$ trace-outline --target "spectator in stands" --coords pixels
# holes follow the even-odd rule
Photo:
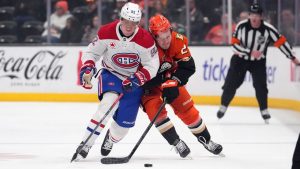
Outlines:
[[[203,13],[204,17],[206,17],[208,21],[209,26],[208,26],[207,30],[213,26],[219,24],[220,20],[220,16],[222,11],[222,0],[197,0],[196,3],[198,9]],[[239,0],[238,2],[240,2]]]
[[[74,17],[69,17],[71,18],[68,18],[66,23],[66,27],[62,30],[60,39],[60,43],[80,43],[83,33],[82,27],[78,20]]]
[[[239,17],[237,21],[238,22],[242,21],[243,20],[248,19],[249,15],[249,12],[245,11],[242,11],[239,15]]]
[[[49,26],[51,41],[51,43],[58,43],[61,35],[61,31],[66,25],[66,20],[72,16],[69,12],[68,9],[68,5],[67,1],[58,1],[55,5],[55,11],[52,15],[51,13],[50,19],[51,25]],[[47,30],[48,24],[47,20],[44,25],[45,29],[45,30],[42,34],[43,37],[45,41],[46,41],[48,33],[48,28]]]
[[[125,4],[126,2],[127,4],[128,0],[116,0],[116,5],[111,16],[111,20],[113,21],[119,19],[120,17],[120,13],[121,9]]]
[[[189,9],[186,9],[186,7],[183,8],[183,11],[184,11],[188,10],[190,14],[189,18],[190,20],[190,41],[191,43],[195,42],[196,43],[202,41],[204,38],[203,28],[204,22],[204,18],[202,13],[196,6],[195,0],[190,0],[186,1],[189,3]],[[179,23],[185,27],[182,28],[186,31],[184,31],[185,34],[187,29],[186,16],[186,12],[182,12],[181,11],[180,18],[179,16],[180,20]],[[175,24],[174,26],[178,28],[178,25]]]
[[[93,17],[97,15],[98,15],[97,9],[97,5],[96,0],[86,0],[88,11],[87,16],[87,20],[88,18],[87,22],[90,23]],[[83,23],[86,24],[88,23]]]
[[[160,14],[165,16],[166,14],[166,10],[164,5],[162,1],[160,0],[155,0],[153,6],[154,10],[153,15],[155,15]]]
[[[297,39],[299,42],[300,38],[300,33],[295,30],[295,17],[293,13],[290,9],[283,9],[281,13],[281,30],[282,34],[284,34],[289,42],[293,45],[295,45]]]
[[[207,35],[206,34],[205,41],[211,44],[218,45],[228,44],[228,39],[229,41],[228,34],[228,18],[227,14],[223,14],[221,18],[221,23],[211,28]],[[234,32],[236,24],[234,22],[232,25],[232,32]]]
[[[143,1],[138,1],[140,2],[136,1],[136,2],[140,7],[142,10],[143,14],[141,19],[139,25],[140,26],[143,28],[147,27],[146,26],[147,20],[145,17],[146,16],[145,13],[147,12],[145,8],[146,4],[144,3],[147,2],[148,10],[148,15],[149,17],[155,14],[154,4],[156,0],[151,0],[145,1],[141,0]]]
[[[167,15],[166,17],[172,22],[177,22],[177,23],[179,22],[179,18],[180,14],[182,11],[182,7],[186,6],[185,5],[185,1],[181,0],[168,0],[166,3],[166,9]]]
[[[85,28],[85,32],[82,38],[82,41],[80,42],[88,44],[89,43],[96,37],[99,27],[99,22],[100,24],[99,20],[100,21],[98,16],[94,16],[91,24],[86,26]]]

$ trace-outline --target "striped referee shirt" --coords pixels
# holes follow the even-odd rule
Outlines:
[[[275,47],[278,47],[288,58],[293,59],[295,58],[293,53],[292,48],[284,36],[280,34],[276,28],[270,24],[266,22],[262,21],[261,27],[257,28],[253,28],[250,23],[250,19],[246,19],[238,23],[232,38],[232,47],[235,54],[246,60],[251,60],[251,61],[263,59],[266,59],[267,49],[267,48],[271,42],[273,42]],[[262,56],[259,58],[255,58],[251,56],[251,51],[255,50],[258,51],[262,52]]]

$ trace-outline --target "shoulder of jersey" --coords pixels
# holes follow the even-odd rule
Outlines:
[[[272,25],[269,23],[265,21],[263,23],[264,26],[270,28],[268,29],[276,30],[276,28]]]
[[[141,46],[145,48],[149,48],[153,46],[154,44],[154,40],[150,33],[144,29],[140,28],[139,29],[135,36],[131,41],[136,43]]]
[[[174,31],[172,33],[172,39],[174,43],[174,44],[179,45],[187,44],[188,42],[188,41],[187,37],[181,34]]]
[[[118,23],[118,20],[115,21],[110,23],[109,23],[100,27],[98,31],[98,35],[99,39],[103,40],[104,39],[115,39],[117,40],[118,38],[116,32],[116,27]]]

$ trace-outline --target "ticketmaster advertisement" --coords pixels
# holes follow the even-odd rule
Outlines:
[[[189,91],[194,95],[212,96],[221,95],[223,89],[221,89],[228,71],[231,57],[232,57],[233,53],[230,47],[191,47],[190,49],[193,56],[195,60],[197,70],[190,80],[188,87]],[[267,54],[267,65],[266,69],[267,75],[267,82],[269,90],[269,96],[275,98],[280,98],[293,99],[300,100],[300,92],[299,67],[294,66],[290,60],[277,48],[270,47]],[[241,87],[237,91],[237,96],[248,96],[255,97],[255,92],[252,83],[253,82],[250,73],[247,73],[244,82]],[[295,49],[295,52],[300,54],[299,48]]]

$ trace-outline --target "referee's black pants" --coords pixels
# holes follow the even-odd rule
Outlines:
[[[260,110],[263,110],[268,108],[267,100],[268,94],[267,84],[266,77],[266,59],[257,60],[253,61],[246,60],[236,55],[233,55],[230,62],[230,65],[228,73],[225,79],[225,82],[222,88],[223,92],[221,98],[221,104],[227,107],[230,103],[235,95],[236,91],[241,85],[245,79],[246,72],[249,71],[252,76],[253,82],[253,86],[255,90],[256,96],[259,106]]]
[[[300,167],[300,134],[299,134],[297,142],[295,148],[292,161],[293,161],[292,164],[292,169],[299,169]]]

